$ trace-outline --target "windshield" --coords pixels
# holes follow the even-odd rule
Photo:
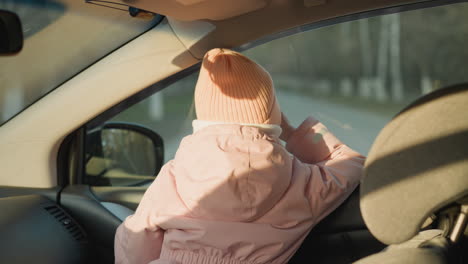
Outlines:
[[[25,40],[23,49],[18,55],[0,57],[0,126],[49,92],[101,58],[148,29],[155,24],[155,19],[147,18],[134,18],[124,11],[88,4],[84,1],[68,0],[57,1],[49,0],[0,0],[0,8],[18,13],[22,23]]]

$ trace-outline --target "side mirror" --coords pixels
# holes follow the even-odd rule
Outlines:
[[[19,17],[15,13],[8,11],[4,10],[0,10],[0,54],[12,54],[17,53],[22,50],[23,44],[23,35],[21,23]]]
[[[164,148],[162,138],[155,132],[145,127],[133,124],[125,123],[108,123],[96,130],[89,132],[86,137],[85,158],[85,183],[95,186],[138,186],[153,181],[164,163]]]

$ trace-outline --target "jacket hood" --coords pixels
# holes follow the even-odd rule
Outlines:
[[[255,127],[225,124],[209,126],[183,139],[176,154],[173,164],[173,173],[178,194],[180,198],[191,213],[192,217],[216,220],[241,221],[254,221],[270,210],[280,199],[286,191],[291,181],[291,158],[276,136],[272,136]]]

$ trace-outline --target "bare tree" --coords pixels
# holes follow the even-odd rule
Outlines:
[[[388,63],[388,58],[389,52],[388,54],[389,44],[389,27],[391,18],[387,15],[381,17],[380,31],[378,52],[377,57],[377,80],[375,90],[376,88],[376,99],[380,101],[386,101],[388,97],[385,87],[387,83]]]
[[[373,74],[372,70],[373,68],[372,54],[371,41],[370,36],[369,23],[368,19],[362,19],[360,20],[359,21],[359,32],[361,48],[362,65],[363,69],[363,74],[365,78],[370,78]]]
[[[390,35],[390,64],[391,84],[391,89],[392,99],[397,102],[401,102],[403,99],[403,84],[401,71],[400,52],[400,14],[393,14],[389,16],[388,15],[390,24],[389,23]]]

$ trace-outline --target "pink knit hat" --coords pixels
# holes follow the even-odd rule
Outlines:
[[[233,123],[269,124],[281,125],[281,112],[278,104],[276,98],[272,80],[268,72],[259,65],[253,61],[239,53],[226,49],[217,49],[219,48],[208,51],[204,58],[195,90],[195,107],[198,120]]]

